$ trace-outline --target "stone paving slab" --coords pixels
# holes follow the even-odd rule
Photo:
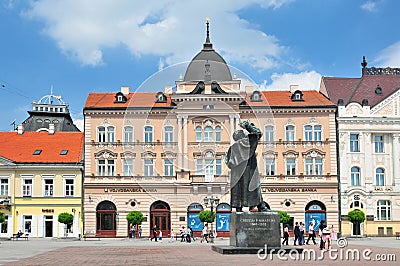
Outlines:
[[[130,241],[120,240],[82,241],[74,241],[66,242],[47,240],[31,240],[18,243],[0,242],[0,264],[7,265],[117,265],[225,265],[238,265],[312,265],[399,265],[400,257],[400,242],[386,239],[379,240],[363,241],[361,246],[359,241],[349,241],[347,248],[341,249],[334,245],[338,251],[332,252],[330,257],[328,252],[324,253],[324,258],[320,261],[321,253],[317,245],[309,245],[301,246],[308,250],[304,259],[300,255],[297,259],[295,253],[283,256],[285,260],[279,259],[278,254],[269,255],[263,260],[254,254],[234,255],[223,255],[211,250],[211,244],[195,242],[191,243],[170,242],[166,241],[154,243],[147,240]],[[377,254],[381,254],[393,261],[379,261],[375,260]],[[361,258],[353,260],[351,256],[353,250],[358,250]],[[363,259],[362,254],[366,251],[370,260]],[[315,256],[310,259],[306,256],[311,252],[315,252]],[[219,245],[229,243],[225,241],[215,241]],[[345,259],[347,254],[350,259]],[[378,246],[384,244],[388,246]],[[338,258],[334,259],[337,254]]]

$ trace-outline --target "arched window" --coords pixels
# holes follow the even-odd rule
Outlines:
[[[377,220],[391,220],[391,201],[387,200],[378,200],[377,203]]]
[[[109,126],[108,128],[107,126],[107,141],[110,142],[115,142],[115,128],[113,126]]]
[[[124,129],[124,142],[133,142],[133,127],[129,126],[125,126]]]
[[[153,128],[149,126],[146,126],[144,132],[145,130],[144,137],[145,142],[153,142]]]
[[[360,186],[361,184],[360,168],[358,167],[352,167],[351,170],[351,185],[354,186]]]
[[[204,130],[204,140],[205,142],[209,142],[213,141],[213,130],[211,126],[206,126]]]
[[[216,142],[220,142],[221,140],[221,128],[220,126],[216,126],[215,128]]]
[[[166,126],[164,129],[164,141],[167,142],[171,142],[175,141],[173,139],[173,127],[171,126]]]
[[[385,186],[385,173],[383,168],[377,168],[376,171],[376,186]]]
[[[197,126],[196,129],[196,140],[197,142],[201,142],[202,140],[202,130],[200,126]]]
[[[295,129],[293,125],[288,125],[285,127],[286,137],[286,141],[294,141],[295,139]]]
[[[99,128],[98,126],[98,142],[104,142],[106,141],[105,134],[105,127],[100,126]]]

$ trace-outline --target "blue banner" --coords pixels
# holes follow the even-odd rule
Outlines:
[[[216,216],[216,230],[219,231],[229,231],[230,229],[230,214],[232,213],[217,213]]]
[[[318,232],[318,228],[320,224],[321,220],[323,220],[325,221],[325,225],[327,225],[326,217],[326,213],[305,213],[305,217],[306,229],[308,231],[310,221],[311,223],[312,221],[314,225],[313,226],[315,232]]]
[[[191,227],[193,231],[202,231],[203,227],[203,223],[200,221],[199,217],[199,213],[188,213],[188,227]]]

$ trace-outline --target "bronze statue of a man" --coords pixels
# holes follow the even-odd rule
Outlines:
[[[261,194],[261,189],[260,178],[257,165],[256,150],[258,142],[262,135],[262,132],[252,123],[245,121],[238,125],[248,132],[247,136],[244,130],[236,130],[233,134],[233,138],[235,142],[229,149],[226,155],[225,161],[227,165],[231,170],[231,178],[230,182],[231,190],[231,207],[235,207],[237,212],[243,211],[243,207],[249,207],[250,211],[254,211],[256,206],[259,212],[268,211],[268,208],[266,207]]]

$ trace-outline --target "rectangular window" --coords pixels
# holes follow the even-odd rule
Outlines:
[[[273,158],[269,158],[268,160],[267,158],[265,162],[266,166],[266,175],[275,175],[275,159]]]
[[[294,126],[288,125],[290,126],[286,126],[286,141],[294,141],[295,137],[295,135]]]
[[[145,127],[145,142],[153,142],[153,128],[151,127]]]
[[[377,220],[391,220],[391,202],[388,200],[378,200],[377,203]]]
[[[359,134],[350,134],[350,152],[358,152],[360,151],[359,146]]]
[[[287,158],[286,161],[286,169],[287,175],[295,175],[296,173],[296,163],[294,158]]]
[[[5,221],[2,223],[0,223],[0,233],[5,234],[9,233],[8,232],[8,215],[4,215],[5,217]]]
[[[201,142],[202,140],[202,131],[201,127],[196,127],[196,142]]]
[[[32,179],[23,179],[23,197],[31,197],[32,195]]]
[[[174,174],[173,164],[173,160],[171,159],[165,159],[164,162],[164,175],[167,176],[173,176]]]
[[[124,128],[124,142],[133,142],[133,127],[128,126]]]
[[[268,142],[273,142],[275,138],[274,135],[275,135],[274,132],[274,127],[272,126],[266,126],[265,129],[265,141]]]
[[[153,176],[153,159],[144,159],[144,176]]]
[[[107,136],[108,142],[115,142],[115,131],[114,127],[107,127]]]
[[[321,125],[315,125],[314,128],[314,141],[322,141],[322,129]]]
[[[305,169],[306,175],[312,175],[313,173],[313,162],[312,158],[306,158],[305,163]]]
[[[65,179],[65,196],[70,197],[74,196],[74,179]]]
[[[165,127],[164,136],[164,141],[167,142],[172,142],[174,141],[173,134],[173,127],[169,126],[167,127]]]
[[[378,136],[374,136],[374,141],[375,153],[383,153],[384,151],[384,145],[383,136],[381,135],[376,135]]]
[[[203,173],[203,160],[201,159],[196,159],[196,174],[198,175],[202,175]]]
[[[31,215],[25,215],[23,216],[24,232],[25,234],[29,234],[31,233],[32,217]]]
[[[215,161],[215,165],[216,169],[215,173],[217,176],[222,174],[222,160],[220,159],[216,159]]]
[[[214,160],[205,160],[205,182],[213,182],[214,178]]]
[[[98,142],[103,142],[107,141],[104,139],[106,139],[105,134],[105,127],[98,127]]]
[[[1,178],[0,181],[0,195],[3,196],[8,196],[9,186],[8,182],[8,178]]]
[[[315,174],[320,175],[322,175],[323,168],[322,159],[323,158],[315,158]]]
[[[42,196],[48,197],[52,197],[53,195],[53,179],[44,179],[44,195]]]
[[[304,127],[304,137],[305,141],[312,141],[312,126],[307,125],[307,126]]]
[[[106,174],[106,165],[105,160],[98,160],[98,176],[105,176]]]
[[[133,160],[131,159],[123,159],[123,166],[124,176],[133,176]]]
[[[115,174],[115,167],[114,160],[107,160],[107,175],[110,176],[114,176]]]

